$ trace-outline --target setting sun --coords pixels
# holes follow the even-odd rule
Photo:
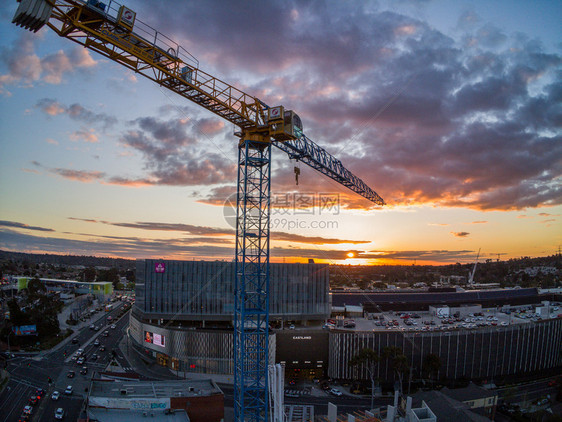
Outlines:
[[[355,253],[353,252],[349,252],[348,254],[347,252],[347,257],[350,258],[351,258],[355,257]]]

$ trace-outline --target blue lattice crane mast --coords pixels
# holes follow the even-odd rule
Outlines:
[[[348,170],[335,158],[304,135],[301,121],[297,114],[280,106],[270,107],[255,97],[251,96],[199,69],[199,63],[182,47],[136,18],[134,11],[112,0],[105,3],[95,0],[21,0],[13,20],[15,24],[35,32],[45,24],[59,35],[84,46],[146,77],[225,119],[239,127],[238,182],[237,205],[235,305],[234,318],[234,403],[236,421],[262,422],[268,419],[267,381],[269,325],[269,242],[271,151],[273,145],[376,204],[385,205],[382,198]]]

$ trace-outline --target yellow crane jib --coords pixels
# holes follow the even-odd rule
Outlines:
[[[243,130],[266,126],[265,105],[256,98],[213,76],[199,69],[199,64],[193,55],[163,34],[136,18],[135,12],[112,0],[106,4],[96,0],[22,0],[12,22],[29,30],[36,31],[46,24],[59,35],[101,54],[125,66],[209,110],[243,129]]]

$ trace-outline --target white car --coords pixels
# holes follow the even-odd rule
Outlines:
[[[64,409],[62,408],[57,408],[55,412],[55,419],[63,419],[64,415]]]
[[[51,399],[54,400],[58,400],[60,396],[60,393],[58,391],[54,391],[52,395],[51,394]]]
[[[115,323],[114,325],[113,323],[110,328],[113,329],[117,328],[116,327]]]
[[[73,387],[70,385],[68,385],[65,390],[63,394],[72,395],[73,391]]]
[[[341,391],[335,388],[331,388],[333,389],[330,389],[330,394],[334,395],[335,396],[341,396],[344,394]]]

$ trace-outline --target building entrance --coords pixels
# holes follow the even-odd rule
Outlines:
[[[167,355],[158,353],[157,356],[157,362],[159,365],[167,367],[168,366],[169,358]]]

